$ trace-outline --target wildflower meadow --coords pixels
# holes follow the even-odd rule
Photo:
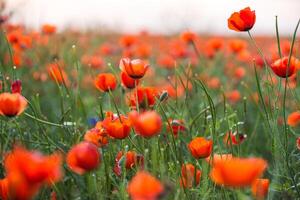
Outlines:
[[[203,34],[187,29],[177,34],[152,34],[145,30],[134,34],[113,32],[87,31],[83,32],[70,29],[59,31],[55,24],[44,24],[38,31],[11,22],[9,15],[1,15],[0,22],[0,173],[0,197],[4,200],[29,200],[33,199],[50,200],[93,200],[112,199],[123,200],[242,199],[300,199],[300,91],[298,86],[300,46],[298,29],[300,21],[291,22],[295,31],[282,37],[277,15],[270,23],[274,24],[273,36],[255,35],[256,12],[254,7],[246,7],[239,10],[228,10],[227,29],[238,36]]]

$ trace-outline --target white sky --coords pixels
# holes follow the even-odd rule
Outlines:
[[[233,11],[237,11],[247,6],[249,6],[256,11],[257,21],[252,33],[267,34],[271,34],[275,33],[275,15],[279,16],[280,33],[285,34],[291,34],[300,16],[300,0],[199,0],[7,0],[9,9],[16,12],[13,18],[15,22],[21,22],[30,27],[37,28],[44,23],[51,23],[55,24],[61,29],[66,27],[87,28],[96,28],[107,27],[116,31],[131,32],[135,32],[144,29],[149,30],[150,32],[167,33],[177,32],[181,30],[189,29],[204,33],[206,32],[216,34],[237,34],[227,29],[227,19]]]

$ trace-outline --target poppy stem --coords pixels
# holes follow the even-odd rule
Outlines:
[[[113,95],[110,89],[109,88],[108,92],[111,98],[117,113],[120,123],[122,123],[122,122],[119,110],[116,103]]]
[[[49,125],[63,128],[64,126],[65,125],[59,124],[58,124],[46,121],[35,117],[27,113],[24,113],[24,115],[28,117],[37,121],[38,122]]]
[[[285,153],[286,159],[285,157],[286,163],[290,177],[295,187],[298,196],[300,199],[300,191],[295,180],[294,176],[294,172],[291,168],[289,162],[288,142],[288,129],[286,115],[286,99],[287,93],[288,77],[288,73],[290,65],[292,55],[296,37],[298,28],[300,23],[300,19],[299,19],[294,32],[291,45],[286,72],[285,83],[283,101],[283,110],[284,124],[285,142],[284,140]]]
[[[276,36],[277,40],[278,52],[281,59],[282,57],[282,55],[280,43],[279,31],[278,26],[278,16],[275,16],[276,20],[275,27],[276,25]]]

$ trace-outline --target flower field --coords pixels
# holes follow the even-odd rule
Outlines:
[[[274,36],[252,36],[256,20],[255,8],[248,7],[235,12],[228,10],[228,29],[242,33],[242,37],[230,37],[219,35],[202,35],[187,29],[176,35],[160,35],[142,31],[137,34],[126,34],[92,31],[82,32],[73,30],[57,31],[56,25],[44,24],[38,32],[25,27],[21,24],[11,24],[8,16],[1,16],[0,58],[0,196],[2,200],[58,199],[112,199],[155,200],[207,199],[300,199],[300,113],[299,68],[300,44],[298,30],[300,20],[295,22],[295,31],[288,36],[280,37],[280,25],[274,17]]]

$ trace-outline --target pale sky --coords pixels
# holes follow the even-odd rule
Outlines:
[[[203,33],[224,34],[237,34],[227,29],[227,19],[233,11],[237,11],[247,6],[249,6],[256,11],[257,21],[253,31],[254,34],[275,34],[275,14],[279,17],[280,32],[283,34],[291,34],[296,26],[297,21],[300,17],[300,0],[7,0],[9,10],[15,10],[13,21],[23,23],[28,26],[33,28],[37,28],[44,23],[49,23],[56,24],[61,29],[68,27],[73,27],[82,29],[107,27],[116,31],[129,32],[136,32],[145,29],[151,32],[160,33],[175,33],[182,30],[188,29]]]

